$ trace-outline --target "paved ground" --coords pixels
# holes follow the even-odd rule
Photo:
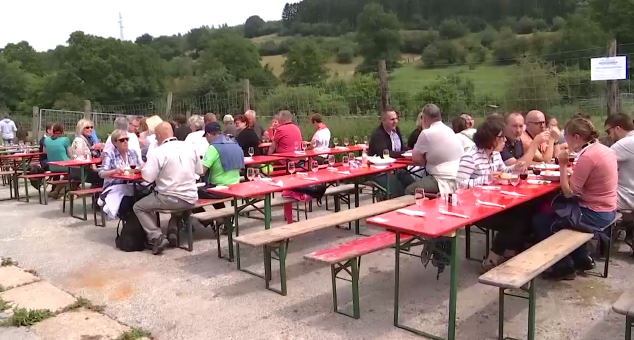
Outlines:
[[[157,340],[238,339],[421,339],[392,325],[394,254],[390,249],[363,257],[361,276],[361,320],[354,320],[332,312],[330,267],[302,261],[303,254],[355,238],[350,231],[334,229],[299,238],[291,242],[288,261],[289,293],[285,298],[266,290],[262,280],[236,270],[234,264],[217,258],[215,241],[210,230],[197,229],[194,253],[169,248],[162,256],[153,256],[149,253],[123,253],[114,247],[116,222],[109,222],[107,228],[100,228],[61,213],[61,203],[54,202],[46,207],[36,203],[1,202],[0,210],[0,256],[8,256],[19,262],[21,267],[35,269],[43,279],[76,296],[83,296],[96,304],[105,305],[105,314],[125,324],[149,330]],[[538,282],[537,339],[550,340],[574,339],[587,340],[619,339],[624,337],[624,319],[611,311],[611,305],[630,284],[634,269],[631,258],[624,253],[615,256],[609,279],[590,277],[562,283]],[[435,267],[424,268],[417,258],[401,260],[402,316],[407,323],[444,335],[449,277],[448,270],[437,281]],[[460,264],[460,283],[458,301],[458,339],[497,339],[497,289],[477,283],[479,263],[463,260]],[[527,304],[522,300],[508,300],[506,308],[508,336],[526,337]],[[261,270],[261,251],[245,251],[247,264],[253,270]],[[240,222],[244,232],[262,230],[262,221]],[[482,239],[477,238],[474,254],[481,254],[484,248]],[[340,299],[349,301],[350,295],[347,287],[341,286]],[[0,198],[8,195],[7,188],[0,188]],[[275,224],[283,223],[276,208]],[[15,335],[6,339],[32,339]],[[326,213],[322,210],[312,216]]]

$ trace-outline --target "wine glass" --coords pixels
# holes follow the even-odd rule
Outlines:
[[[301,147],[303,152],[305,152],[308,146],[308,143],[306,142],[302,142],[302,143]]]
[[[354,145],[358,145],[359,139],[359,137],[355,135],[353,138]]]
[[[295,151],[299,151],[299,142],[294,142],[294,147]]]
[[[295,163],[291,162],[289,162],[288,165],[288,171],[291,175],[291,177],[293,177],[295,172]]]
[[[338,147],[339,141],[337,137],[336,137],[334,138],[333,139],[333,143],[336,149],[337,145]]]
[[[528,178],[528,174],[525,170],[520,173],[519,178],[523,181],[527,180]]]
[[[482,195],[483,191],[482,187],[478,186],[474,186],[476,187],[473,187],[472,192],[473,195],[476,199],[476,206],[480,206],[479,205],[477,202],[477,201],[481,195]]]
[[[314,173],[316,173],[319,169],[319,165],[317,160],[313,160],[312,163],[312,168],[311,168]]]
[[[541,169],[539,167],[535,166],[533,168],[533,173],[537,176],[539,176],[541,173]]]
[[[253,180],[255,175],[254,170],[254,168],[247,168],[247,178],[251,183]]]
[[[349,165],[349,157],[347,156],[343,156],[343,161],[342,159],[343,166],[347,168]]]
[[[383,157],[384,159],[388,159],[390,157],[390,153],[388,149],[384,149],[383,152]]]
[[[348,138],[344,138],[343,142],[345,147],[348,147],[349,145],[349,140]]]
[[[493,175],[491,173],[487,174],[484,178],[484,184],[488,186],[489,184],[490,186],[493,182]]]
[[[439,214],[438,220],[444,220],[445,218],[441,213],[442,211],[446,211],[447,207],[447,203],[446,201],[447,197],[445,194],[439,193],[438,194],[436,199],[436,203]]]
[[[414,198],[415,196],[415,203],[419,208],[422,207],[423,203],[425,199],[425,193],[424,188],[416,188]]]
[[[334,155],[329,155],[327,161],[329,165],[329,168],[332,169],[335,163],[335,159]]]
[[[248,154],[251,156],[249,157],[253,157],[254,153],[254,149],[253,147],[249,147],[248,152]]]
[[[517,187],[519,185],[520,181],[520,177],[517,175],[512,175],[512,176],[509,181],[512,186]]]
[[[258,168],[253,168],[254,172],[254,181],[257,182],[260,180],[260,169]]]

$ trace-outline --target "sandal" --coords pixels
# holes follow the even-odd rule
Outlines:
[[[483,260],[482,265],[482,273],[485,273],[494,268],[498,266],[499,264],[489,258],[487,258]]]

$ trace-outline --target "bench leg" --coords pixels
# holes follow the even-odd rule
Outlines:
[[[627,316],[626,319],[625,339],[626,340],[632,340],[632,329],[634,321],[634,318]]]
[[[286,297],[287,293],[286,261],[288,243],[288,239],[284,241],[280,242],[276,245],[264,245],[264,264],[265,274],[264,276],[266,289],[270,290]],[[279,260],[280,280],[280,290],[271,287],[270,282],[272,278],[272,260]]]
[[[358,208],[360,203],[360,191],[358,182],[355,181],[354,187],[355,186],[354,196],[355,208]],[[360,222],[361,221],[357,220],[355,222],[355,234],[358,235],[360,234]]]
[[[529,284],[528,288],[520,288],[529,295],[527,296],[506,293],[504,288],[499,288],[499,301],[498,340],[515,340],[515,338],[505,337],[504,334],[505,296],[511,296],[528,300],[529,307],[527,327],[528,333],[527,340],[534,340],[536,328],[535,322],[536,318],[536,303],[535,282],[534,278]]]
[[[30,202],[28,186],[28,181],[25,177],[24,181],[25,193],[25,200],[28,204]]]
[[[359,294],[359,273],[361,257],[357,257],[349,260],[344,263],[339,263],[331,265],[333,296],[333,303],[334,311],[340,314],[351,317],[355,319],[360,319]],[[350,282],[352,285],[353,313],[349,314],[339,310],[338,306],[336,278],[338,279]],[[336,276],[343,271],[349,273],[350,279]]]

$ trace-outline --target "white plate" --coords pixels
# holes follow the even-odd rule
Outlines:
[[[373,158],[368,159],[369,162],[376,165],[381,166],[386,166],[395,162],[396,160],[392,158],[385,159],[377,157],[373,157]]]
[[[542,171],[540,175],[541,178],[548,181],[559,181],[560,179],[560,172],[558,171]]]
[[[532,167],[539,169],[544,170],[559,170],[559,165],[555,164],[536,164]]]
[[[408,158],[412,158],[413,156],[414,155],[410,152],[406,153],[403,153],[402,156]]]

